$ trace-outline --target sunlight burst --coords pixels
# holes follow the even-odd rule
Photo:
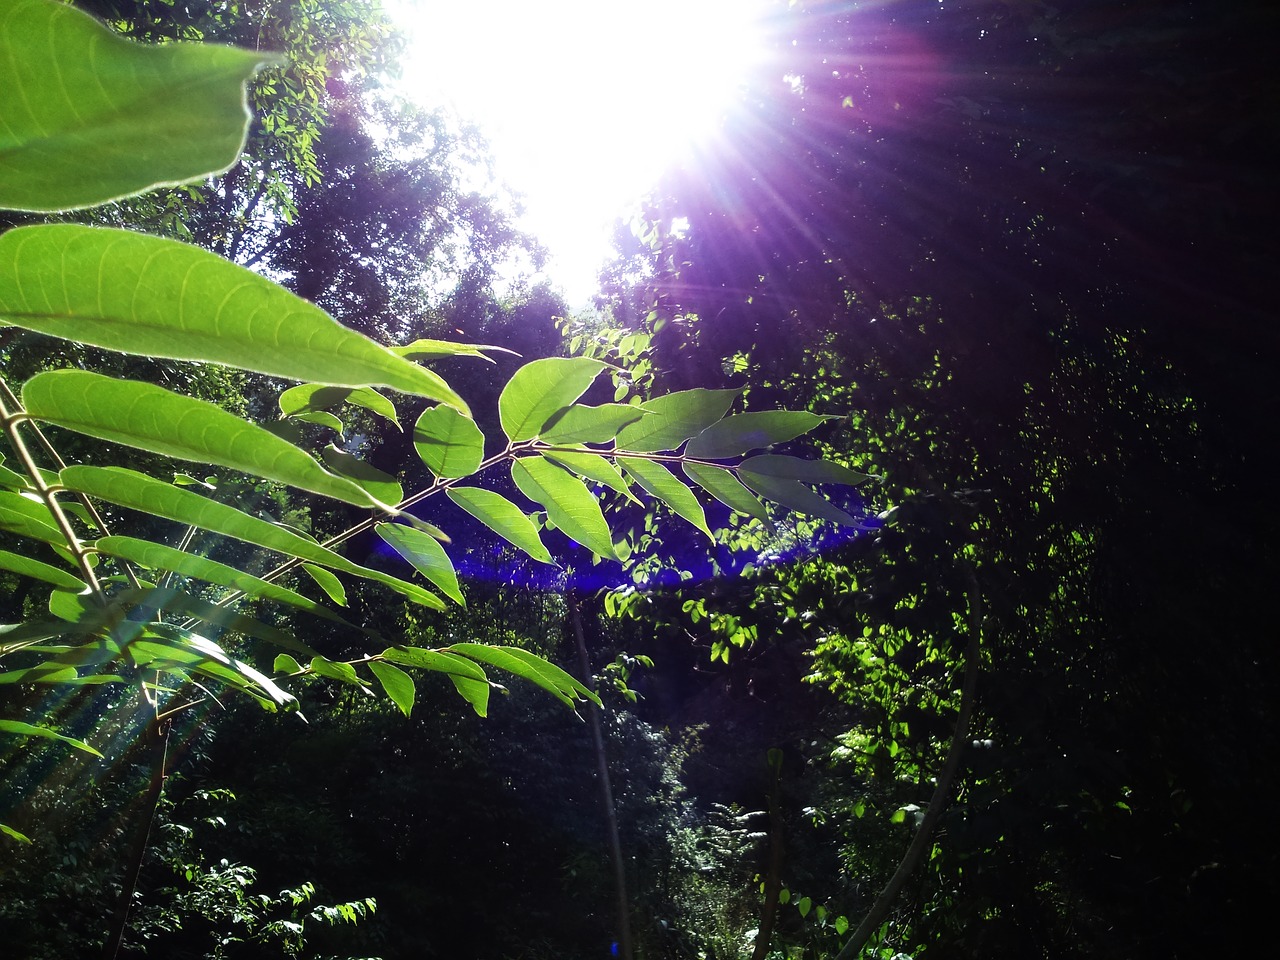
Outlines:
[[[412,34],[404,81],[406,94],[426,106],[444,104],[480,126],[492,143],[499,174],[526,197],[526,224],[552,252],[551,275],[577,303],[594,290],[594,274],[606,252],[609,227],[673,162],[714,135],[747,73],[761,55],[760,0],[651,0],[636,4],[575,0],[531,4],[514,0],[484,4],[439,3],[431,0],[396,0],[387,5]]]

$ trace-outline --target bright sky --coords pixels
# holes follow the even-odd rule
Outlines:
[[[669,162],[710,136],[759,48],[754,15],[760,0],[387,0],[385,4],[412,35],[403,73],[407,95],[426,106],[446,105],[481,128],[492,145],[499,176],[524,197],[528,228],[552,253],[547,273],[566,292],[571,306],[584,305],[595,290],[597,270],[608,254],[611,224],[628,211]]]

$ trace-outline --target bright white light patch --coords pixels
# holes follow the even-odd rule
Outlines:
[[[571,304],[585,301],[595,288],[595,274],[608,249],[608,226],[643,194],[670,162],[713,134],[760,49],[757,19],[762,0],[489,0],[388,0],[387,6],[412,35],[403,78],[407,95],[426,106],[445,104],[479,125],[492,143],[499,175],[526,196],[527,226],[552,251],[551,277],[567,290]]]

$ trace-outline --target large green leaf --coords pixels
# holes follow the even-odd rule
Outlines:
[[[741,479],[757,494],[796,511],[849,526],[857,527],[861,525],[849,515],[798,481],[789,479],[742,472]]]
[[[580,397],[607,365],[599,360],[580,358],[550,358],[534,361],[520,368],[503,389],[499,399],[499,415],[502,428],[511,441],[517,442],[534,438],[553,417]]]
[[[733,415],[710,426],[689,441],[685,451],[688,456],[709,459],[722,459],[738,456],[752,450],[787,441],[810,431],[830,417],[799,411],[765,411]]]
[[[624,472],[635,479],[650,495],[662,501],[673,511],[710,537],[712,533],[707,526],[703,509],[691,490],[661,463],[635,458],[618,458]]]
[[[286,529],[185,489],[168,484],[127,469],[72,466],[60,472],[61,481],[67,488],[123,506],[251,543],[283,554],[384,584],[419,604],[438,610],[446,609],[444,602],[430,592],[416,585],[354,563],[342,556]]]
[[[100,539],[93,545],[99,552],[122,559],[146,568],[170,571],[236,590],[249,596],[271,600],[303,609],[318,616],[342,623],[347,622],[322,605],[285,587],[264,580],[225,564],[162,544],[124,536],[111,536]],[[70,587],[75,590],[84,589],[81,585]]]
[[[37,726],[17,720],[0,719],[0,732],[12,735],[38,737],[59,741],[101,758],[102,754],[91,746],[80,740],[62,734],[50,728]]]
[[[483,460],[484,448],[484,435],[471,418],[450,407],[438,406],[425,410],[415,424],[413,438],[415,449],[422,460],[436,476],[444,478],[462,478],[476,472]]]
[[[460,605],[465,607],[465,600],[461,592],[452,562],[438,541],[428,534],[409,526],[391,523],[382,523],[375,527],[377,534],[446,595]]]
[[[763,505],[729,470],[715,466],[684,461],[682,468],[685,474],[718,500],[737,512],[754,517],[766,523],[771,522],[768,513]]]
[[[587,452],[545,451],[543,457],[562,465],[579,475],[608,487],[621,494],[633,502],[640,503],[616,467],[602,456]]]
[[[208,45],[182,44],[144,45],[128,42],[82,12],[51,0],[6,0],[0,19],[0,179],[0,208],[49,211],[94,205],[160,185],[199,179],[232,166],[243,146],[250,118],[245,101],[245,84],[262,66],[280,62],[273,54]]]
[[[77,591],[85,589],[86,585],[76,577],[60,569],[40,561],[6,551],[0,549],[0,568],[13,572],[45,581],[62,589]]]
[[[741,473],[795,480],[813,484],[840,484],[853,486],[869,481],[872,477],[827,460],[812,460],[780,455],[767,454],[752,457],[743,461],[738,468]]]
[[[390,663],[374,660],[367,664],[387,695],[403,713],[407,717],[411,715],[415,697],[415,685],[411,677],[402,670]]]
[[[601,556],[610,559],[617,559],[616,551],[599,503],[582,482],[563,468],[540,457],[529,457],[515,460],[511,465],[511,476],[522,493],[545,508],[549,519],[570,538]]]
[[[538,561],[550,564],[555,562],[540,539],[537,528],[525,513],[515,504],[498,493],[481,488],[467,487],[450,487],[445,491],[451,500],[500,536]]]
[[[621,428],[646,416],[645,411],[638,406],[610,403],[597,406],[573,405],[566,408],[545,426],[540,435],[545,442],[555,444],[607,443],[613,440]]]
[[[0,529],[58,546],[66,547],[66,540],[60,529],[56,526],[48,507],[42,502],[20,494],[5,491],[0,493]]]
[[[561,668],[538,656],[521,648],[474,643],[458,643],[446,649],[500,668],[532,682],[555,695],[567,705],[574,706],[574,700],[583,699],[601,705],[599,698],[588,688]]]
[[[0,235],[0,321],[71,340],[132,354],[218,363],[280,377],[343,386],[379,385],[466,408],[464,403],[438,375],[397,356],[360,333],[344,327],[320,309],[269,280],[209,252],[176,241],[126,231],[69,224],[23,227]]]
[[[696,435],[722,418],[741,391],[732,389],[712,390],[699,388],[674,393],[648,400],[640,406],[650,415],[627,426],[618,434],[616,442],[619,449],[641,452],[650,452],[676,449],[686,440]]]
[[[305,451],[211,403],[168,391],[154,384],[112,378],[88,371],[60,370],[39,374],[24,385],[21,398],[28,413],[34,418],[102,439],[189,461],[221,465],[360,506],[385,506],[354,482],[328,472]]]
[[[469,702],[478,715],[486,717],[490,690],[488,679],[483,669],[471,660],[453,653],[410,647],[394,647],[383,651],[382,656],[385,660],[403,665],[422,668],[447,674],[461,696]]]

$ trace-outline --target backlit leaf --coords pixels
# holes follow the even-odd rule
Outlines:
[[[646,401],[639,406],[650,415],[624,428],[618,435],[616,441],[618,449],[645,452],[675,450],[686,440],[695,436],[722,418],[742,391],[733,389],[713,390],[699,388],[669,394]]]
[[[368,666],[381,685],[386,694],[407,717],[411,715],[415,697],[415,685],[411,677],[402,670],[390,663],[375,660],[369,662]]]
[[[156,186],[199,179],[232,166],[243,146],[250,118],[245,99],[245,83],[263,66],[279,62],[275,55],[203,44],[144,45],[130,42],[78,10],[45,0],[7,0],[0,22],[0,129],[0,208],[51,211],[98,204]]]
[[[92,436],[184,460],[221,465],[360,506],[381,505],[354,482],[330,474],[306,452],[208,402],[170,392],[154,384],[117,379],[87,371],[67,369],[37,374],[22,387],[23,404],[32,417]]]
[[[183,488],[164,483],[127,469],[74,466],[61,470],[60,477],[66,487],[116,504],[207,530],[386,585],[419,604],[438,610],[446,609],[443,601],[423,588],[375,570],[360,566],[304,537]]]
[[[428,534],[409,526],[391,523],[382,523],[375,527],[377,534],[446,595],[460,605],[465,606],[465,601],[460,589],[454,567],[448,556],[437,540]]]
[[[432,339],[419,339],[408,345],[390,347],[391,351],[403,357],[421,362],[448,357],[461,356],[475,357],[493,363],[492,359],[485,355],[485,351],[506,353],[515,356],[520,356],[515,351],[502,347],[490,345],[463,343]]]
[[[346,590],[340,579],[329,570],[323,567],[308,563],[302,563],[302,569],[322,590],[332,601],[340,606],[346,606]]]
[[[391,422],[400,430],[400,425],[395,405],[386,397],[369,387],[338,387],[312,383],[305,383],[284,391],[277,400],[283,417],[294,416],[302,413],[330,411],[344,403],[363,407]]]
[[[593,692],[578,680],[558,666],[526,650],[516,647],[471,643],[458,643],[446,649],[500,668],[530,681],[552,693],[569,706],[574,706],[574,700],[581,699],[588,700],[599,706],[601,701]]]
[[[24,736],[37,737],[59,741],[101,758],[102,754],[91,746],[83,741],[62,734],[49,728],[37,726],[17,720],[0,719],[0,732],[18,736]]]
[[[787,441],[810,431],[830,417],[817,415],[802,411],[765,411],[734,415],[709,426],[690,441],[685,451],[687,456],[708,459],[722,459],[742,455],[752,450]]]
[[[740,471],[741,480],[759,495],[799,512],[853,527],[860,526],[856,520],[807,487],[795,480],[759,475]]]
[[[607,443],[613,440],[621,428],[646,416],[641,407],[624,404],[610,403],[597,406],[571,405],[550,421],[540,433],[541,439],[553,444]]]
[[[609,530],[598,501],[579,479],[561,467],[540,457],[530,457],[512,461],[511,474],[517,487],[523,494],[544,507],[550,520],[573,540],[605,558],[617,559]]]
[[[516,505],[498,493],[481,488],[467,487],[450,487],[445,491],[451,500],[500,536],[538,561],[554,565],[554,560],[540,539],[537,528],[525,513]]]
[[[357,484],[377,500],[386,504],[395,505],[404,499],[403,489],[395,478],[381,470],[329,444],[320,453],[325,464],[333,473],[346,478]]]
[[[322,617],[341,623],[346,622],[327,608],[304,596],[275,583],[271,583],[222,563],[159,543],[121,536],[113,536],[99,539],[93,545],[99,552],[122,559],[146,568],[167,570],[239,591],[251,597],[258,597],[295,606]]]
[[[438,375],[399,357],[362,334],[343,326],[319,308],[271,281],[207,251],[171,240],[121,230],[66,224],[23,227],[0,235],[0,321],[71,340],[138,355],[218,363],[279,377],[342,386],[378,385],[465,408],[465,404]]]
[[[415,449],[422,460],[435,475],[442,478],[459,478],[468,476],[478,469],[483,459],[485,438],[479,428],[471,418],[448,406],[437,406],[424,411],[415,424],[413,436]]]
[[[65,590],[77,591],[85,589],[86,585],[73,575],[43,562],[0,549],[0,568],[45,581]]]
[[[447,674],[461,696],[469,702],[478,715],[486,717],[489,697],[489,682],[484,670],[471,660],[452,653],[411,647],[394,647],[384,651],[382,657],[388,661],[408,666],[418,667]]]
[[[652,496],[662,501],[674,512],[710,537],[712,533],[707,526],[703,509],[693,492],[661,463],[635,458],[618,458],[622,469]]]
[[[728,470],[714,466],[684,461],[682,468],[685,474],[718,500],[738,512],[769,523],[770,519],[764,505]]]
[[[547,459],[560,464],[578,475],[599,483],[621,494],[634,503],[640,503],[616,467],[603,457],[597,454],[560,451],[547,451],[542,454]]]
[[[575,358],[550,358],[534,361],[520,368],[503,389],[499,399],[499,415],[502,428],[509,439],[517,442],[535,437],[554,416],[581,396],[606,366],[602,361],[579,357]]]
[[[752,457],[739,464],[739,470],[749,472],[757,476],[767,476],[800,481],[812,484],[839,484],[855,486],[874,478],[826,460],[808,460],[795,457],[767,454]]]

